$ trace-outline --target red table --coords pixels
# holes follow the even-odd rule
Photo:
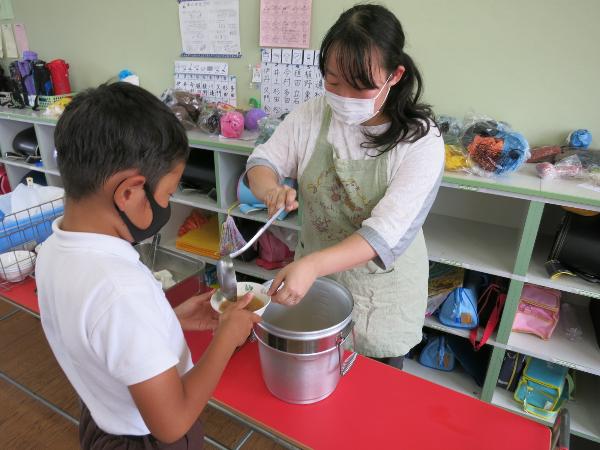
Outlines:
[[[330,397],[313,405],[296,405],[285,403],[270,394],[262,380],[257,344],[253,343],[244,346],[233,356],[213,396],[214,401],[247,420],[299,446],[320,449],[372,449],[395,448],[418,449],[504,450],[511,449],[546,450],[550,448],[551,430],[538,423],[361,356]],[[210,333],[185,333],[195,362],[210,342]]]
[[[419,449],[502,450],[510,449],[549,450],[551,433],[549,428],[530,420],[361,356],[330,397],[313,405],[294,405],[283,402],[270,394],[262,380],[257,344],[251,342],[234,354],[210,402],[256,426],[297,446],[319,449],[370,449],[393,448]],[[2,297],[33,314],[40,315],[33,279],[1,291]],[[211,334],[207,332],[186,332],[186,338],[195,362],[210,343]]]

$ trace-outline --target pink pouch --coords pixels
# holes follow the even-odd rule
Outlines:
[[[287,245],[276,237],[270,232],[270,231],[266,231],[258,240],[259,256],[256,261],[256,264],[266,269],[271,270],[283,267],[293,261],[294,257],[294,252],[290,251]]]
[[[550,338],[559,320],[560,302],[561,292],[557,290],[526,283],[523,289],[513,324],[512,331],[533,334],[541,338],[546,340]]]

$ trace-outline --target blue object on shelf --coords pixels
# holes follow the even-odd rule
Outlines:
[[[567,140],[568,147],[587,149],[590,145],[592,141],[592,135],[590,131],[586,129],[578,129],[573,131],[568,135]]]
[[[247,183],[245,172],[240,178],[238,182],[237,194],[240,204],[239,209],[245,214],[258,210],[266,210],[267,206],[254,196]],[[284,178],[283,184],[296,189],[297,184],[295,179],[289,178]],[[279,215],[278,220],[284,220],[289,213],[285,211]]]

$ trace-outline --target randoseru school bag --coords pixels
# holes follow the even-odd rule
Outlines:
[[[528,357],[525,368],[514,395],[514,399],[523,405],[523,409],[527,412],[538,417],[551,421],[555,419],[564,402],[569,399],[574,387],[573,379],[568,373],[568,368],[563,366],[534,358]]]
[[[567,211],[558,232],[546,266],[550,276],[554,276],[558,274],[565,268],[586,281],[600,283],[600,215],[592,216],[584,216]]]
[[[450,371],[454,370],[456,362],[454,353],[453,353],[446,340],[445,336],[437,336],[429,339],[428,343],[424,347],[419,357],[419,363],[424,366],[435,369],[445,371]]]
[[[453,290],[448,296],[438,311],[438,317],[440,322],[447,326],[458,328],[472,329],[478,326],[477,306],[476,295],[473,290],[461,287]]]

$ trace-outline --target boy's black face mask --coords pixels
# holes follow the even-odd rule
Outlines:
[[[144,229],[139,228],[134,224],[131,221],[125,213],[119,209],[115,202],[115,207],[121,218],[124,222],[133,238],[135,243],[140,242],[157,234],[164,225],[169,221],[171,214],[170,202],[167,207],[160,206],[156,201],[153,194],[148,189],[147,185],[144,185],[144,191],[151,207],[152,215],[152,220],[149,226]]]

